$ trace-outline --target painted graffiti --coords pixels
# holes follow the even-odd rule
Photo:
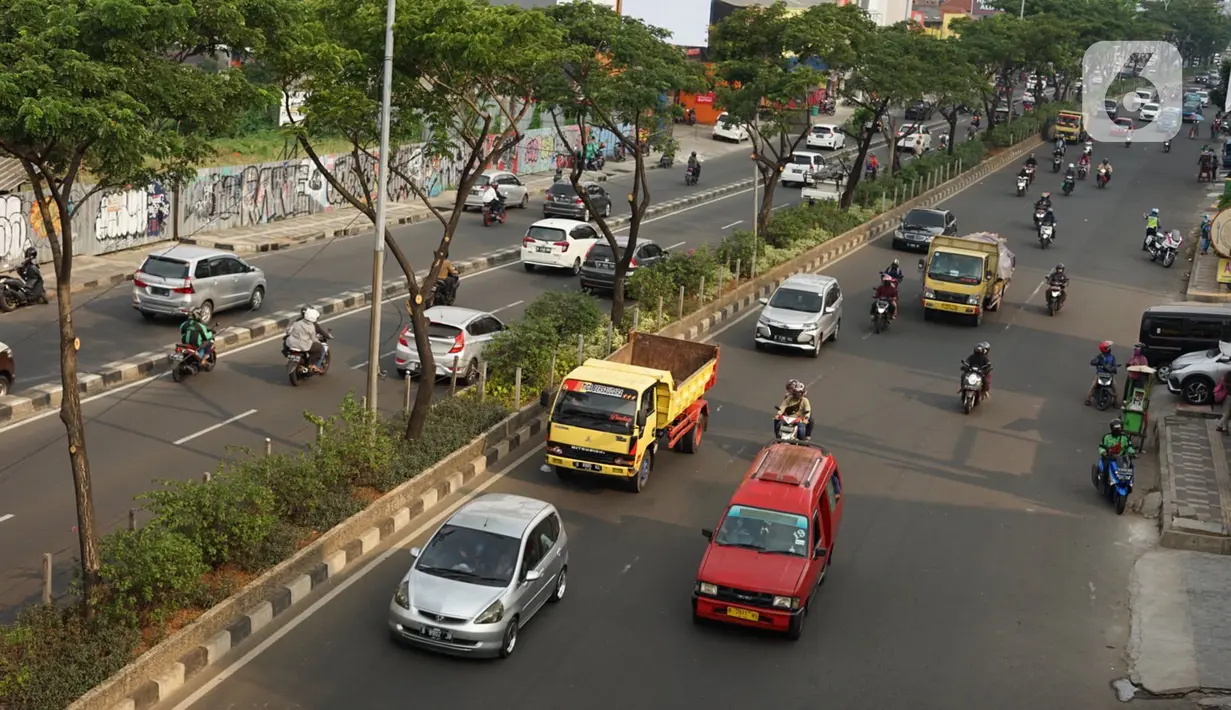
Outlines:
[[[12,267],[21,261],[24,250],[30,244],[22,201],[18,196],[0,196],[0,269]]]

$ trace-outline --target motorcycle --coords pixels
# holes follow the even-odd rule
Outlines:
[[[982,369],[972,367],[963,360],[962,369],[961,387],[959,393],[964,414],[969,414],[982,401],[985,375]]]
[[[437,280],[432,299],[432,306],[451,306],[455,304],[459,281],[456,279],[452,279]]]
[[[1168,154],[1171,150],[1171,140],[1165,140],[1162,145],[1163,152]]]
[[[1128,496],[1132,493],[1134,478],[1134,466],[1131,456],[1116,450],[1109,451],[1107,457],[1101,457],[1091,468],[1092,481],[1096,490],[1103,497],[1112,502],[1118,515],[1122,515],[1126,508]]]
[[[781,422],[776,437],[777,442],[791,442],[801,440],[805,437],[807,421],[804,417],[781,414],[776,417],[777,421]]]
[[[1032,165],[1026,165],[1027,178],[1032,185],[1035,173],[1035,167]]]
[[[1050,316],[1056,315],[1063,306],[1066,299],[1066,295],[1064,287],[1056,284],[1050,284],[1046,293],[1046,304]]]
[[[1104,188],[1108,182],[1109,178],[1106,170],[1101,168],[1097,171],[1096,179],[1097,187],[1100,189]]]
[[[1126,148],[1131,148],[1132,140],[1132,135],[1128,133],[1125,137],[1125,142],[1124,144]]]
[[[1101,368],[1096,370],[1096,384],[1095,389],[1092,395],[1092,399],[1095,407],[1100,411],[1106,410],[1115,400],[1114,383],[1115,371]]]
[[[0,312],[10,312],[21,306],[36,304],[46,304],[48,301],[42,279],[37,264],[31,263],[26,268],[26,279],[15,277],[6,277],[0,278]]]
[[[1016,181],[1016,195],[1020,197],[1025,195],[1028,187],[1028,179],[1026,176],[1018,175]]]
[[[1086,180],[1089,170],[1088,164],[1083,164],[1079,163],[1077,167],[1077,176],[1079,180]]]
[[[186,377],[194,375],[200,372],[210,372],[216,364],[217,357],[213,341],[210,341],[206,347],[206,354],[203,359],[195,346],[182,343],[176,344],[174,353],[170,356],[172,380],[178,383]]]
[[[1038,207],[1036,207],[1034,215],[1034,224],[1037,230],[1042,226],[1042,220],[1046,213],[1045,209]]]
[[[888,329],[891,321],[889,313],[891,304],[889,300],[878,298],[874,300],[871,315],[874,333],[878,334]]]
[[[1046,249],[1054,239],[1054,225],[1050,224],[1040,224],[1038,231],[1038,237],[1041,248]]]
[[[597,171],[602,170],[605,165],[605,157],[601,152],[586,160],[586,169],[590,171]]]
[[[1066,196],[1070,196],[1073,191],[1075,187],[1075,180],[1071,178],[1066,177],[1062,183],[1062,193]]]
[[[1058,154],[1053,157],[1052,164],[1052,168],[1054,173],[1058,173],[1062,169],[1063,163],[1062,157]]]
[[[674,163],[674,156],[665,152],[660,157],[658,164],[658,167],[664,169],[671,168]]]
[[[485,227],[497,223],[504,224],[507,218],[507,209],[504,203],[499,200],[494,200],[486,204],[483,215],[483,223]]]
[[[1147,237],[1146,250],[1149,254],[1151,261],[1161,261],[1164,267],[1170,268],[1174,263],[1183,240],[1178,230],[1174,230],[1170,233],[1161,235],[1155,233]]]
[[[697,171],[691,166],[686,168],[685,177],[685,186],[691,186],[696,185],[698,181]]]
[[[324,347],[319,372],[312,370],[309,351],[291,350],[283,343],[282,353],[287,361],[287,375],[292,386],[298,386],[300,382],[316,375],[323,375],[327,373],[331,360],[331,354],[327,342],[328,338],[323,338],[318,335],[317,339]]]
[[[622,162],[626,160],[626,148],[622,142],[617,142],[614,147],[611,159],[615,162]]]

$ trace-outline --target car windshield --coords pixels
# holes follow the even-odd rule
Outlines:
[[[713,537],[716,545],[753,549],[760,552],[804,557],[808,556],[808,520],[804,516],[738,505],[733,505],[729,509],[718,531]]]
[[[772,308],[808,313],[819,313],[822,309],[823,303],[821,294],[814,292],[783,287],[777,290],[767,305]]]
[[[983,277],[983,259],[977,256],[940,251],[933,256],[928,273],[928,277],[940,281],[970,285],[980,284]]]
[[[1119,127],[1128,128],[1133,127],[1133,123],[1131,119],[1125,118],[1117,118],[1115,122]]]
[[[899,130],[899,135],[914,134],[921,133],[922,131],[917,125],[911,124],[902,126]]]
[[[180,279],[188,279],[189,266],[186,262],[157,256],[149,256],[141,267],[140,272],[170,280]]]
[[[904,226],[918,227],[941,228],[945,227],[945,217],[943,213],[938,212],[931,210],[916,209],[910,211],[903,219]]]
[[[1115,100],[1104,100],[1104,105],[1105,109],[1113,110],[1119,107]]]
[[[564,231],[558,228],[535,225],[529,228],[526,235],[529,238],[535,239],[540,241],[551,242],[566,241],[566,235]]]
[[[563,384],[550,420],[555,423],[609,433],[631,435],[637,411],[638,394],[635,390],[566,378]]]
[[[446,524],[436,534],[421,553],[415,564],[415,571],[443,578],[491,587],[505,587],[512,581],[516,568],[520,542],[517,538],[464,527]]]
[[[1067,127],[1075,127],[1079,126],[1081,121],[1080,117],[1060,115],[1057,120],[1059,125]]]

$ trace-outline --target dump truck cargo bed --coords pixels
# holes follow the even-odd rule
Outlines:
[[[701,399],[715,381],[719,349],[717,345],[708,344],[638,332],[633,332],[628,343],[604,360],[590,359],[585,366],[649,375],[665,382],[669,386],[660,388],[657,406],[660,427],[666,427],[694,403]],[[663,372],[670,376],[664,379]]]

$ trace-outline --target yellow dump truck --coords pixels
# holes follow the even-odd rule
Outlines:
[[[1057,116],[1054,126],[1055,136],[1062,137],[1069,142],[1085,141],[1086,135],[1083,122],[1083,113],[1075,111],[1060,111]]]
[[[619,478],[636,493],[644,489],[662,446],[686,453],[696,453],[706,427],[710,407],[704,396],[716,380],[719,346],[636,332],[632,333],[629,342],[605,360],[589,359],[566,376],[557,392],[543,391],[539,403],[552,407],[547,431],[546,462],[564,480],[583,475]]]
[[[984,232],[959,237],[940,235],[933,237],[927,258],[919,261],[919,268],[924,272],[922,301],[926,320],[938,313],[950,313],[968,316],[975,326],[980,325],[985,312],[998,310],[1008,289],[1015,266],[1015,256],[1008,248],[1006,239],[996,234]]]

